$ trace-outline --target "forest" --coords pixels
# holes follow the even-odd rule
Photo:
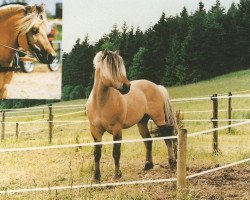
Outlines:
[[[196,82],[231,72],[249,68],[250,66],[250,0],[240,0],[239,4],[232,3],[231,7],[226,11],[222,4],[217,0],[209,10],[205,10],[203,2],[197,3],[197,9],[191,13],[184,7],[179,15],[173,16],[167,16],[163,12],[157,23],[152,26],[143,32],[139,27],[128,27],[125,21],[121,28],[115,24],[110,32],[102,36],[96,44],[91,44],[87,35],[83,40],[77,39],[75,45],[69,53],[65,53],[63,57],[62,92],[62,100],[70,100],[82,98],[87,98],[91,91],[93,84],[94,73],[93,62],[94,55],[99,51],[104,49],[113,50],[119,50],[124,60],[128,76],[130,80],[141,79],[147,79],[157,84],[161,84],[167,87],[177,85],[182,85]],[[17,107],[18,100],[5,100],[0,107]],[[43,103],[46,101],[22,100],[22,106],[27,106],[33,104]]]
[[[185,7],[179,15],[173,16],[166,16],[164,12],[157,23],[144,32],[140,31],[140,27],[128,27],[125,21],[121,28],[114,25],[110,33],[106,34],[94,45],[89,43],[87,35],[83,41],[78,39],[70,53],[64,54],[63,87],[63,100],[67,100],[79,98],[87,98],[91,90],[93,83],[93,58],[96,52],[106,49],[113,50],[119,50],[121,55],[124,59],[128,76],[130,80],[141,79],[147,79],[167,87],[169,86],[186,84],[208,79],[223,74],[238,70],[245,69],[250,67],[250,1],[246,0],[241,0],[239,4],[232,3],[231,7],[226,12],[219,0],[217,0],[210,10],[206,11],[202,2],[199,2],[197,10],[190,14]]]

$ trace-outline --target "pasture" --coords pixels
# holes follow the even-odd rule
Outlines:
[[[93,147],[77,147],[61,149],[41,150],[23,152],[1,153],[0,178],[1,176],[0,190],[62,186],[85,184],[91,184],[93,172]],[[230,134],[225,130],[219,131],[219,152],[217,156],[213,155],[212,140],[212,133],[196,137],[188,138],[187,149],[187,173],[191,174],[230,163],[250,157],[249,135],[250,125],[244,125],[232,129]],[[1,195],[0,199],[176,199],[176,182],[169,183],[157,183],[122,186],[104,188],[72,189],[57,191],[22,193]],[[188,199],[247,199],[249,195],[249,163],[248,163],[195,178],[188,181]],[[176,177],[176,173],[169,170],[167,159],[167,150],[163,141],[154,141],[153,146],[153,153],[154,169],[146,172],[142,170],[145,160],[145,149],[143,143],[136,143],[122,144],[121,169],[123,176],[119,181],[130,181],[158,179]],[[225,94],[230,91],[249,95],[250,75],[250,70],[246,70],[226,75],[207,81],[191,85],[169,88],[171,98],[179,98],[211,95],[215,93],[220,94]],[[32,123],[30,124],[19,124],[19,134],[17,139],[15,132],[15,124],[5,124],[5,138],[1,143],[1,149],[22,147],[43,146],[48,146],[48,125],[44,123]],[[52,145],[83,143],[92,142],[92,138],[90,134],[88,123],[68,124],[54,124]],[[52,106],[66,106],[63,108],[53,108],[54,121],[81,121],[87,119],[81,107],[71,107],[67,105],[83,105],[87,100],[77,100],[69,102],[59,102]],[[192,111],[211,110],[211,113],[184,113],[184,119],[210,119],[212,115],[212,100],[183,103],[174,103],[175,110],[186,111]],[[48,119],[48,109],[35,109],[31,112],[6,112],[6,122],[28,121],[37,120],[43,121]],[[101,160],[102,183],[113,182],[112,178],[114,170],[112,154],[112,145],[103,145],[103,152]],[[236,98],[232,100],[233,113],[232,118],[237,119],[250,119],[250,102],[250,98]],[[212,128],[212,122],[185,122],[184,127],[191,133]],[[141,138],[136,126],[123,131],[123,140]],[[227,99],[219,100],[219,110],[227,110]],[[227,119],[227,112],[219,112],[219,119]],[[106,133],[103,138],[104,141],[112,141],[112,136]],[[227,122],[219,122],[219,126],[227,125]],[[234,111],[234,109],[243,109],[243,111]]]

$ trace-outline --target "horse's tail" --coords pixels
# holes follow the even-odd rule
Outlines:
[[[177,132],[178,130],[178,126],[176,116],[174,111],[172,105],[169,95],[168,91],[167,90],[164,86],[160,85],[158,85],[158,87],[162,94],[164,98],[165,117],[166,120],[168,124],[174,127]]]

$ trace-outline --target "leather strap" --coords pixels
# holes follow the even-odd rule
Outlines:
[[[14,58],[12,66],[7,67],[0,65],[0,73],[13,72],[20,71],[20,67],[18,67],[19,57],[17,53]]]
[[[0,73],[9,72],[15,72],[20,70],[16,67],[11,66],[13,67],[4,67],[0,65]]]

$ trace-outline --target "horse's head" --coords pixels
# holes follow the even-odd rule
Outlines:
[[[126,71],[122,57],[120,56],[118,51],[114,52],[105,50],[106,51],[101,51],[97,53],[94,59],[94,65],[97,71],[98,69],[100,73],[100,78],[103,84],[107,87],[112,87],[116,89],[122,94],[127,94],[130,90],[130,83],[126,75]]]
[[[47,64],[51,64],[57,55],[51,45],[47,36],[47,17],[45,11],[45,7],[43,3],[42,5],[38,6],[25,6],[25,15],[19,22],[18,28],[19,34],[18,39],[18,43],[21,48],[32,53],[40,62]]]

